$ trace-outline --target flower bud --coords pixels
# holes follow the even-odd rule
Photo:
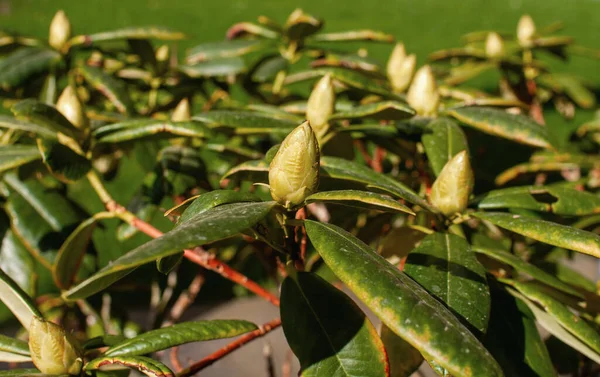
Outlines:
[[[410,87],[407,96],[407,100],[410,106],[416,110],[418,115],[428,116],[437,114],[437,110],[440,100],[436,82],[433,74],[429,65],[425,65],[418,70]]]
[[[449,161],[446,164],[438,176],[431,189],[430,197],[430,201],[432,205],[440,210],[444,215],[449,216],[463,211],[467,208],[469,197],[472,191],[474,183],[474,178],[467,151],[463,150],[457,154]]]
[[[55,15],[52,20],[50,25],[49,34],[49,45],[55,49],[60,50],[71,37],[71,25],[69,20],[63,10],[59,10]]]
[[[530,43],[534,36],[536,32],[535,24],[531,16],[527,15],[523,15],[520,19],[518,24],[517,31],[517,37],[519,41],[522,45],[526,45]]]
[[[334,113],[335,99],[335,93],[331,77],[328,74],[321,78],[314,88],[308,100],[306,116],[311,126],[315,132],[318,140],[321,140],[326,133],[329,127],[328,119]]]
[[[416,55],[412,54],[407,57],[404,44],[400,43],[395,46],[388,61],[387,68],[387,75],[394,91],[400,93],[405,91],[408,87],[413,76],[416,65]]]
[[[174,110],[171,116],[171,120],[175,122],[185,121],[189,121],[191,117],[190,104],[188,99],[184,97],[178,104]]]
[[[161,45],[156,51],[155,56],[157,61],[160,62],[168,61],[170,53],[170,49],[168,45]]]
[[[485,47],[486,55],[492,58],[496,58],[500,57],[504,55],[504,44],[503,40],[499,34],[495,32],[490,32],[487,37]]]
[[[319,168],[320,158],[318,141],[308,121],[295,128],[284,140],[270,164],[269,171],[269,182],[271,195],[275,201],[290,209],[303,203],[306,198],[317,190],[319,179]]]
[[[88,119],[83,106],[77,95],[76,91],[70,84],[62,92],[56,104],[56,108],[76,127],[80,129],[87,129],[89,126],[89,119]]]
[[[29,346],[32,360],[35,365],[43,374],[54,375],[63,375],[65,374],[78,375],[82,369],[83,361],[80,349],[76,341],[62,327],[51,322],[46,321],[38,317],[34,317],[30,325],[29,332]]]

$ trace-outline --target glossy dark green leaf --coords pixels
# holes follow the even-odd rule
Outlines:
[[[536,123],[531,119],[523,115],[511,114],[503,110],[486,107],[461,107],[448,110],[447,113],[463,123],[487,133],[498,136],[524,144],[536,147],[547,148],[551,147],[547,134],[547,129]]]
[[[310,37],[311,41],[343,42],[350,41],[373,41],[390,43],[394,41],[393,35],[378,31],[366,29],[364,30],[354,30],[342,32],[320,33]]]
[[[416,112],[409,106],[403,103],[396,101],[383,101],[381,102],[376,102],[357,106],[350,110],[334,113],[329,119],[345,119],[368,118],[388,120],[398,120],[412,117]]]
[[[536,326],[534,315],[524,303],[515,299],[506,293],[498,290],[492,292],[492,310],[488,330],[484,342],[487,348],[502,367],[505,376],[534,377],[556,377],[550,356]]]
[[[571,295],[580,296],[580,294],[574,288],[541,269],[536,266],[529,263],[514,255],[503,250],[490,248],[479,246],[472,246],[472,250],[477,253],[483,254],[498,261],[509,265],[519,271],[524,273],[541,282]]]
[[[300,362],[303,376],[343,377],[354,376],[388,376],[389,366],[383,344],[371,322],[349,297],[317,275],[305,272],[298,272],[294,278],[289,277],[284,280],[281,290],[281,316],[283,329],[288,343]]]
[[[263,27],[263,26],[248,22],[241,22],[235,24],[228,29],[226,33],[227,40],[234,40],[236,39],[250,36],[255,37],[271,39],[276,39],[282,36],[279,30],[274,30],[269,27]]]
[[[183,65],[178,68],[188,76],[194,78],[211,77],[215,77],[232,75],[236,75],[246,71],[246,66],[244,60],[239,57],[230,57],[226,58],[217,58],[206,61],[201,61],[191,65]]]
[[[258,62],[250,69],[250,73],[252,81],[262,83],[274,80],[279,72],[283,71],[287,71],[290,62],[279,54],[276,55],[264,57]]]
[[[30,297],[15,281],[2,270],[0,268],[0,299],[9,309],[21,323],[24,328],[28,329],[33,317],[35,316],[42,317],[42,315],[39,311]]]
[[[404,272],[418,283],[432,295],[442,302],[466,325],[481,335],[486,332],[490,309],[490,295],[484,268],[479,262],[465,239],[456,235],[450,234],[434,233],[425,237],[417,247],[409,253],[404,266]]]
[[[591,193],[571,188],[558,186],[522,186],[490,191],[483,195],[478,203],[478,208],[483,209],[514,208],[520,208],[554,213],[559,215],[582,216],[588,215],[600,212],[600,197]]]
[[[186,322],[158,329],[152,330],[122,342],[109,348],[104,354],[107,356],[134,356],[143,355],[162,350],[187,343],[234,337],[257,329],[257,326],[250,322],[239,320],[211,320],[207,321]]]
[[[38,139],[37,143],[39,151],[42,157],[42,161],[51,173],[59,180],[66,183],[72,183],[84,177],[89,172],[92,167],[91,161],[64,145],[50,140]]]
[[[94,135],[99,142],[106,143],[112,143],[125,142],[150,137],[159,134],[171,135],[175,137],[189,137],[204,138],[208,136],[210,131],[207,129],[206,125],[200,122],[189,121],[175,122],[167,120],[143,119],[134,119],[100,127],[94,131]]]
[[[37,147],[29,145],[0,145],[0,172],[16,168],[27,163],[40,159],[41,157]]]
[[[11,370],[6,370],[0,371],[0,377],[46,377],[49,375],[42,374],[39,370],[35,369],[9,369]]]
[[[390,368],[390,377],[409,377],[417,370],[424,360],[420,352],[403,339],[397,335],[385,325],[382,325],[381,330],[381,339],[384,345],[389,360]]]
[[[203,61],[221,58],[227,58],[241,56],[268,47],[272,43],[262,40],[230,40],[218,42],[204,43],[196,46],[190,49],[187,56],[186,61],[189,65]]]
[[[468,146],[466,136],[458,124],[452,120],[447,118],[437,118],[428,124],[422,137],[422,142],[424,147],[432,169],[437,177],[448,161],[458,153],[464,150],[468,150]]]
[[[325,202],[338,204],[361,208],[392,212],[401,212],[415,215],[413,211],[406,206],[388,196],[370,192],[357,190],[337,190],[333,191],[324,191],[313,194],[306,198],[305,203],[321,202]]]
[[[257,202],[261,200],[255,195],[251,193],[229,190],[213,190],[215,191],[208,192],[199,196],[187,207],[178,220],[178,223],[184,223],[194,217],[212,208],[225,204],[247,202]]]
[[[600,236],[593,233],[547,221],[516,215],[506,213],[488,212],[490,213],[476,212],[473,216],[490,222],[500,227],[544,243],[587,254],[600,258]]]
[[[309,14],[305,13],[299,8],[290,14],[290,15],[284,27],[284,31],[288,38],[292,40],[301,40],[315,33],[321,29],[324,22]]]
[[[30,47],[25,47],[17,50],[6,57],[0,60],[0,87],[7,89],[18,87],[26,83],[31,79],[50,70],[51,66],[60,60],[61,56],[57,51],[48,48]]]
[[[6,336],[4,335],[0,335],[0,362],[20,362],[31,361],[28,343],[24,341]]]
[[[251,227],[267,215],[275,205],[275,202],[259,202],[257,203],[244,203],[223,205],[209,210],[191,218],[160,237],[150,241],[120,257],[94,275],[63,294],[66,299],[73,300],[87,297],[102,290],[140,266],[154,261],[159,258],[175,254],[186,248],[191,248],[233,236]]]
[[[70,45],[80,45],[82,44],[88,46],[100,42],[129,39],[147,39],[170,40],[180,40],[186,37],[185,34],[165,27],[148,26],[146,27],[132,27],[97,33],[93,34],[75,36],[69,41]]]
[[[514,281],[507,282],[519,291],[519,292],[530,300],[538,304],[562,326],[570,332],[576,337],[596,352],[598,358],[600,358],[600,334],[584,320],[569,310],[567,306],[530,284]]]
[[[390,329],[420,351],[426,358],[434,360],[456,377],[479,376],[503,376],[502,372],[496,362],[474,335],[467,330],[452,313],[410,278],[349,233],[335,226],[307,220],[305,226],[310,240],[325,262],[341,281],[345,283]]]
[[[83,370],[89,372],[99,369],[105,366],[122,366],[136,370],[144,374],[149,377],[175,377],[174,373],[166,366],[158,361],[145,356],[133,356],[135,357],[121,356],[114,357],[106,356],[101,357],[97,358],[90,361],[85,364]]]
[[[134,105],[130,97],[127,87],[124,82],[110,75],[97,67],[87,66],[80,66],[79,71],[87,83],[93,88],[99,92],[109,100],[115,107],[118,111],[124,114],[128,114],[134,112]]]
[[[54,107],[32,99],[27,99],[19,102],[12,107],[11,110],[15,115],[16,118],[28,121],[36,124],[42,127],[56,131],[68,136],[76,138],[82,132],[71,124],[67,118],[63,115]]]
[[[57,131],[51,127],[46,124],[38,124],[16,119],[8,116],[0,115],[0,128],[4,128],[8,129],[21,131],[26,132],[30,132],[51,140],[57,140]]]
[[[360,56],[356,54],[339,54],[328,52],[325,57],[315,60],[311,64],[312,67],[341,67],[347,69],[363,72],[370,75],[374,78],[379,79],[385,79],[385,75],[379,62],[371,58]]]
[[[225,127],[232,128],[238,133],[248,134],[251,133],[274,133],[286,135],[298,125],[297,121],[292,120],[287,117],[280,116],[273,114],[268,114],[249,111],[221,110],[214,110],[207,112],[194,115],[193,119],[207,123],[210,127]]]

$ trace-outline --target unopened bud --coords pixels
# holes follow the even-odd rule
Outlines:
[[[275,201],[290,209],[303,203],[307,197],[316,191],[319,181],[319,168],[320,158],[318,141],[308,121],[295,128],[284,140],[270,164],[269,171],[269,182],[271,195]]]
[[[155,56],[157,61],[160,62],[168,61],[170,53],[170,49],[168,45],[161,45],[156,51]]]
[[[429,65],[425,65],[417,71],[407,94],[407,100],[410,106],[414,108],[419,115],[427,116],[436,115],[440,99],[435,78]]]
[[[331,77],[328,74],[321,78],[314,88],[308,100],[306,116],[311,126],[316,134],[318,140],[321,140],[326,133],[329,127],[328,119],[334,113],[335,99],[335,93]]]
[[[530,43],[534,36],[536,32],[536,27],[534,22],[530,15],[523,15],[520,19],[518,24],[517,31],[517,36],[519,41],[522,45],[526,45]]]
[[[494,32],[490,32],[487,37],[485,47],[486,55],[492,58],[496,58],[500,57],[504,55],[504,43],[502,37],[498,33]]]
[[[431,204],[440,210],[444,215],[449,216],[462,212],[467,208],[469,197],[472,191],[474,183],[474,178],[467,151],[463,150],[457,154],[450,160],[446,164],[442,170],[431,188],[430,199]]]
[[[83,361],[81,352],[76,340],[71,337],[62,327],[51,322],[46,321],[38,317],[34,317],[30,325],[29,332],[29,346],[32,360],[34,364],[43,374],[54,375],[79,375],[82,369]]]
[[[387,75],[394,91],[400,93],[405,91],[408,87],[413,76],[416,65],[416,55],[412,54],[407,57],[404,44],[400,43],[395,46],[388,61],[387,68]]]
[[[178,104],[173,112],[171,116],[171,120],[175,122],[185,121],[189,121],[191,117],[190,104],[188,99],[184,97]]]
[[[87,129],[89,126],[89,119],[88,119],[83,106],[77,95],[76,91],[70,84],[62,92],[56,104],[56,108],[76,127],[80,129]]]
[[[49,45],[55,49],[60,50],[71,37],[71,25],[69,20],[63,10],[59,10],[55,15],[51,22],[49,32]]]

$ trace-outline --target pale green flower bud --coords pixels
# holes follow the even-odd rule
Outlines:
[[[405,91],[408,87],[413,76],[416,65],[416,55],[412,54],[407,57],[404,44],[400,43],[396,45],[391,54],[387,64],[387,76],[395,92],[400,93]]]
[[[329,126],[328,119],[334,113],[335,99],[335,93],[332,81],[331,76],[328,74],[321,78],[314,88],[308,100],[307,107],[306,117],[316,134],[318,140],[321,140],[328,130]]]
[[[38,317],[34,317],[30,325],[29,332],[29,345],[31,357],[34,364],[43,374],[56,375],[68,374],[75,375],[79,375],[81,371],[83,363],[82,353],[76,341],[62,327],[51,322],[46,321]]]
[[[318,141],[308,121],[295,128],[284,140],[270,164],[269,173],[269,182],[271,195],[275,201],[290,209],[303,203],[308,196],[315,192],[318,186],[320,157]]]
[[[418,115],[427,116],[436,115],[440,100],[440,99],[435,78],[429,65],[425,65],[418,70],[410,87],[407,96],[407,103],[416,110]]]
[[[156,51],[155,56],[157,61],[160,62],[168,61],[170,53],[170,49],[168,45],[161,45]]]
[[[55,15],[52,20],[50,25],[49,34],[49,45],[55,49],[60,50],[71,37],[71,25],[69,20],[63,10],[59,10]]]
[[[431,188],[430,197],[430,201],[432,205],[440,210],[444,215],[449,216],[462,212],[467,208],[469,197],[472,191],[474,183],[474,178],[467,151],[461,151],[448,161],[442,170]]]
[[[536,32],[536,27],[534,22],[530,15],[523,15],[520,19],[517,28],[517,37],[519,41],[522,45],[526,45],[530,44],[531,40],[533,39]]]
[[[190,104],[188,99],[184,97],[178,104],[174,110],[171,116],[171,120],[176,122],[185,121],[189,121],[191,118]]]
[[[89,120],[86,114],[83,106],[77,95],[76,91],[73,87],[69,85],[62,92],[56,104],[56,108],[76,127],[80,129],[87,129],[89,126]]]
[[[504,55],[504,43],[502,37],[498,33],[494,32],[490,32],[487,37],[485,47],[486,55],[492,58],[496,58],[500,57]]]

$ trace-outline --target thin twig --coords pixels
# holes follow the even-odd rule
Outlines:
[[[179,321],[185,311],[195,300],[201,288],[205,281],[205,279],[203,271],[199,271],[194,278],[187,289],[187,290],[181,293],[176,301],[173,305],[166,320],[163,322],[162,327],[170,326]]]
[[[170,360],[173,367],[173,369],[176,373],[180,373],[184,369],[179,360],[178,354],[179,348],[180,347],[176,346],[171,348],[170,355]]]
[[[186,368],[176,375],[179,377],[189,377],[211,365],[218,360],[251,341],[261,337],[273,330],[277,328],[281,325],[281,319],[278,318],[266,323],[258,329],[247,334],[241,337],[210,355]]]

